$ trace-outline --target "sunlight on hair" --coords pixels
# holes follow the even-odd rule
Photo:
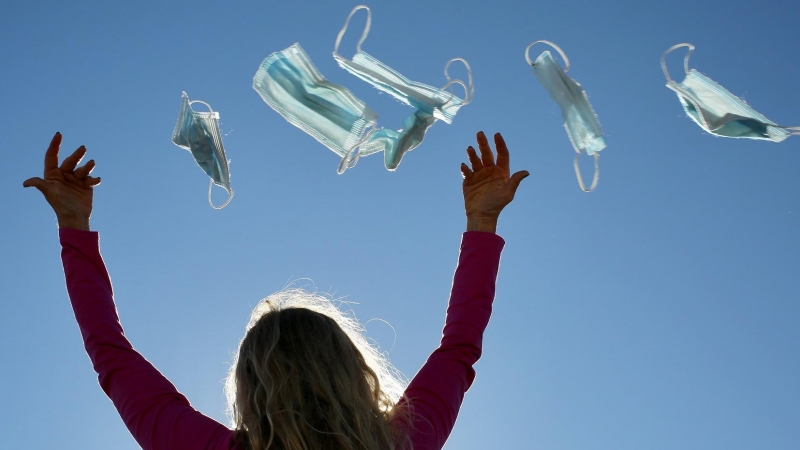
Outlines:
[[[271,312],[297,308],[308,309],[333,319],[341,328],[359,351],[369,367],[374,371],[378,378],[380,389],[386,398],[391,400],[392,406],[399,401],[407,384],[407,379],[391,363],[388,358],[388,352],[381,352],[376,341],[366,336],[366,329],[356,317],[352,308],[344,311],[340,308],[353,304],[341,299],[334,299],[325,293],[310,292],[304,289],[289,287],[272,294],[260,301],[251,314],[245,334],[265,315]],[[228,404],[228,415],[233,424],[233,409],[236,402],[236,382],[235,375],[239,351],[237,351],[225,382],[225,392]],[[386,412],[392,408],[385,406]],[[371,319],[386,322],[381,319]]]

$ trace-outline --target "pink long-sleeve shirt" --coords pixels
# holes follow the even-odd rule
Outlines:
[[[116,311],[110,279],[99,251],[99,233],[63,228],[59,230],[67,289],[87,352],[97,373],[101,387],[112,401],[129,430],[142,448],[159,450],[237,449],[232,430],[196,410],[165,376],[135,350],[125,336]],[[410,433],[415,450],[441,450],[453,427],[464,396],[475,377],[473,366],[481,354],[483,332],[489,321],[500,257],[504,241],[494,233],[466,232],[463,236],[458,265],[455,274],[441,343],[410,383],[398,407],[413,407],[413,422]]]

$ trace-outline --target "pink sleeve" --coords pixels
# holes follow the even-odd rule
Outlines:
[[[158,450],[232,449],[233,432],[221,424],[195,410],[184,396],[156,369],[133,348],[124,335],[114,304],[111,283],[99,251],[98,233],[61,228],[59,232],[62,246],[62,256],[68,292],[87,352],[99,377],[101,387],[113,402],[127,427],[142,448]]]
[[[466,232],[463,236],[458,265],[455,274],[441,343],[410,383],[398,408],[409,404],[413,419],[411,437],[415,450],[441,450],[454,426],[461,403],[475,376],[473,365],[481,356],[483,333],[489,321],[501,251],[504,245],[503,239],[492,233]]]

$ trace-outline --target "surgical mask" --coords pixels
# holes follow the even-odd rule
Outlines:
[[[766,140],[781,142],[791,135],[800,134],[800,127],[786,127],[778,125],[756,111],[739,98],[709,78],[694,69],[689,70],[689,59],[695,48],[692,44],[682,43],[671,47],[661,56],[661,66],[667,80],[667,87],[676,92],[680,101],[689,117],[703,129],[712,134],[724,137]],[[686,76],[681,84],[672,80],[666,66],[666,55],[682,46],[689,49],[684,59],[684,69]]]
[[[540,82],[560,107],[564,121],[564,125],[571,142],[577,154],[573,164],[579,185],[584,192],[590,192],[595,189],[599,180],[599,152],[605,148],[607,144],[597,117],[589,102],[587,95],[581,85],[565,74],[570,68],[569,60],[560,47],[550,41],[540,40],[529,44],[525,51],[525,59],[532,68],[533,72]],[[595,171],[591,186],[587,189],[582,178],[578,162],[578,158],[584,153],[593,157],[594,161]],[[556,62],[549,51],[545,51],[537,57],[536,61],[531,61],[529,54],[530,47],[538,43],[544,43],[555,49],[563,58],[565,65],[564,69]]]
[[[172,138],[174,144],[191,152],[196,162],[210,178],[208,195],[209,203],[214,209],[221,209],[231,202],[234,194],[230,184],[229,162],[226,157],[219,127],[219,113],[213,110],[208,103],[200,101],[190,101],[186,92],[182,92],[182,105]],[[211,198],[212,188],[214,184],[223,188],[228,194],[228,198],[221,206],[215,206]],[[192,109],[191,105],[197,103],[204,105],[210,110],[206,112],[197,112]]]
[[[427,131],[438,119],[450,124],[460,108],[470,102],[474,94],[471,70],[468,63],[463,58],[454,58],[447,63],[444,71],[447,82],[442,88],[438,88],[410,80],[379,60],[361,50],[361,46],[366,39],[371,27],[371,11],[367,6],[361,5],[354,8],[348,16],[336,39],[333,55],[338,64],[344,69],[383,92],[387,93],[399,101],[416,109],[404,121],[402,129],[397,131],[382,128],[374,131],[360,147],[359,152],[369,154],[379,150],[384,152],[386,168],[390,170],[396,169],[405,153],[417,147],[422,141]],[[342,39],[348,28],[350,19],[362,8],[367,11],[367,22],[357,45],[355,54],[350,60],[342,56],[337,52]],[[468,83],[458,79],[451,79],[449,75],[449,67],[455,61],[463,62],[468,72]],[[457,84],[465,89],[465,98],[461,99],[446,89]]]
[[[354,165],[358,156],[354,151],[364,140],[369,131],[375,128],[377,116],[368,106],[345,87],[326,80],[317,69],[301,46],[297,42],[286,49],[272,54],[263,61],[254,77],[253,87],[267,104],[292,124],[309,134],[340,157],[339,173]]]

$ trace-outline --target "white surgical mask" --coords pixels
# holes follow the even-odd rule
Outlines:
[[[661,56],[661,66],[667,80],[667,87],[676,92],[680,101],[689,117],[708,133],[723,137],[756,139],[781,142],[791,135],[800,134],[800,127],[790,127],[780,126],[765,117],[720,85],[694,69],[689,70],[689,59],[695,48],[692,44],[682,43],[671,47]],[[684,68],[686,75],[682,82],[676,82],[670,77],[665,60],[668,53],[685,46],[689,49],[684,59]]]
[[[371,11],[367,6],[361,5],[354,8],[348,16],[336,39],[333,55],[338,64],[344,69],[383,92],[390,94],[399,101],[414,108],[415,112],[406,118],[401,130],[377,129],[360,147],[360,152],[372,153],[376,151],[384,151],[386,169],[393,170],[399,165],[404,154],[418,146],[422,141],[427,130],[438,120],[450,124],[460,108],[470,102],[474,93],[471,70],[468,63],[463,58],[454,58],[445,65],[445,76],[448,81],[442,88],[438,88],[410,80],[384,63],[362,50],[361,46],[365,40],[371,28]],[[363,8],[367,13],[366,25],[356,48],[356,52],[352,59],[347,59],[338,53],[339,46],[353,15]],[[449,65],[455,61],[463,62],[468,72],[468,83],[449,77]],[[461,99],[446,89],[455,84],[461,85],[465,90],[465,98]]]
[[[606,141],[596,115],[590,104],[587,96],[581,85],[565,74],[570,68],[569,60],[560,47],[550,41],[540,40],[529,44],[525,51],[525,58],[540,82],[560,107],[564,121],[564,125],[571,142],[577,154],[573,163],[578,183],[583,192],[590,192],[595,189],[599,180],[599,152],[607,146]],[[584,153],[593,157],[594,161],[595,171],[591,186],[587,189],[584,184],[578,163],[578,158]],[[531,61],[529,54],[530,47],[538,43],[544,43],[558,51],[565,63],[564,69],[556,62],[549,51],[544,51],[535,61]]]
[[[196,162],[210,178],[208,195],[209,203],[214,209],[222,209],[232,200],[234,193],[230,184],[229,162],[226,157],[219,127],[219,113],[213,110],[208,103],[200,101],[190,101],[186,92],[182,92],[182,105],[172,138],[174,144],[191,152]],[[215,206],[211,200],[212,186],[215,184],[223,188],[228,194],[228,198],[221,206]],[[209,112],[196,112],[192,109],[191,105],[196,103],[203,104],[208,108]]]

